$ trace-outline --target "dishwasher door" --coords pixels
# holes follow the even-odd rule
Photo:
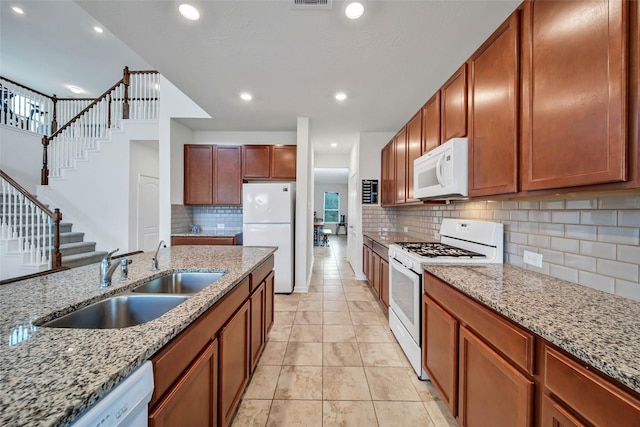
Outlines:
[[[86,427],[99,425],[106,427],[110,426],[137,427],[148,426],[148,405],[154,388],[152,363],[147,361],[104,396],[78,418],[71,426],[76,427]]]

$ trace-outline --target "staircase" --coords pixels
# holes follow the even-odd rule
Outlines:
[[[15,196],[0,195],[0,215],[5,219],[9,215],[13,224],[10,228],[4,220],[0,237],[0,280],[43,271],[51,268],[51,261],[48,254],[53,251],[51,237],[45,230],[40,230],[40,235],[33,229],[42,228],[40,224],[33,225],[30,201],[17,201]],[[68,222],[60,222],[60,241],[59,250],[62,256],[62,266],[72,268],[99,262],[107,252],[95,250],[96,242],[84,242],[84,232],[73,231],[73,224]],[[24,243],[25,238],[16,236],[28,236],[36,236],[31,243]],[[36,240],[41,249],[29,250]],[[5,209],[9,206],[8,215],[5,216]]]

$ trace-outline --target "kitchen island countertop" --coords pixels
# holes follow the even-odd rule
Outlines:
[[[426,264],[422,266],[428,272],[448,283],[455,288],[601,371],[640,394],[640,302],[551,277],[506,264],[456,265]]]
[[[0,349],[0,367],[3,379],[0,383],[0,426],[62,426],[67,425],[149,358],[227,293],[253,270],[274,253],[276,248],[246,248],[239,246],[178,246],[160,250],[158,254],[159,271],[151,271],[152,252],[131,256],[132,263],[129,267],[129,279],[123,283],[118,282],[120,271],[114,274],[112,288],[99,290],[99,265],[95,264],[0,286],[0,329],[3,339]],[[126,292],[144,281],[167,274],[174,271],[226,271],[225,275],[172,310],[152,321],[131,327],[119,329],[61,329],[36,326],[52,318],[113,295]]]

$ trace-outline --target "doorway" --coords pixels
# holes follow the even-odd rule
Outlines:
[[[159,213],[158,209],[159,203],[159,178],[138,174],[137,209],[137,242],[136,246],[138,250],[149,251],[154,250],[159,240]]]

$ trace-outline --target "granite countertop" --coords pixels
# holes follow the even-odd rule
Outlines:
[[[505,264],[462,265],[422,264],[425,270],[505,316],[636,391],[640,393],[640,302],[635,301]]]
[[[132,263],[129,267],[129,280],[119,284],[120,271],[115,272],[112,288],[99,290],[99,266],[95,264],[0,286],[0,332],[3,338],[0,348],[0,367],[2,374],[0,385],[0,426],[64,426],[70,422],[149,358],[235,286],[251,271],[270,256],[276,248],[247,248],[240,246],[178,246],[160,250],[158,255],[159,271],[151,272],[152,252],[131,256]],[[92,329],[60,329],[34,326],[59,315],[112,295],[128,291],[147,279],[158,277],[175,271],[227,271],[220,279],[162,316],[152,321],[128,328],[96,330]]]
[[[371,232],[363,232],[363,236],[364,235],[383,245],[388,248],[388,245],[397,242],[417,242],[436,241],[434,240],[426,239],[422,237],[418,237],[414,235],[408,233],[388,232],[383,233]]]

